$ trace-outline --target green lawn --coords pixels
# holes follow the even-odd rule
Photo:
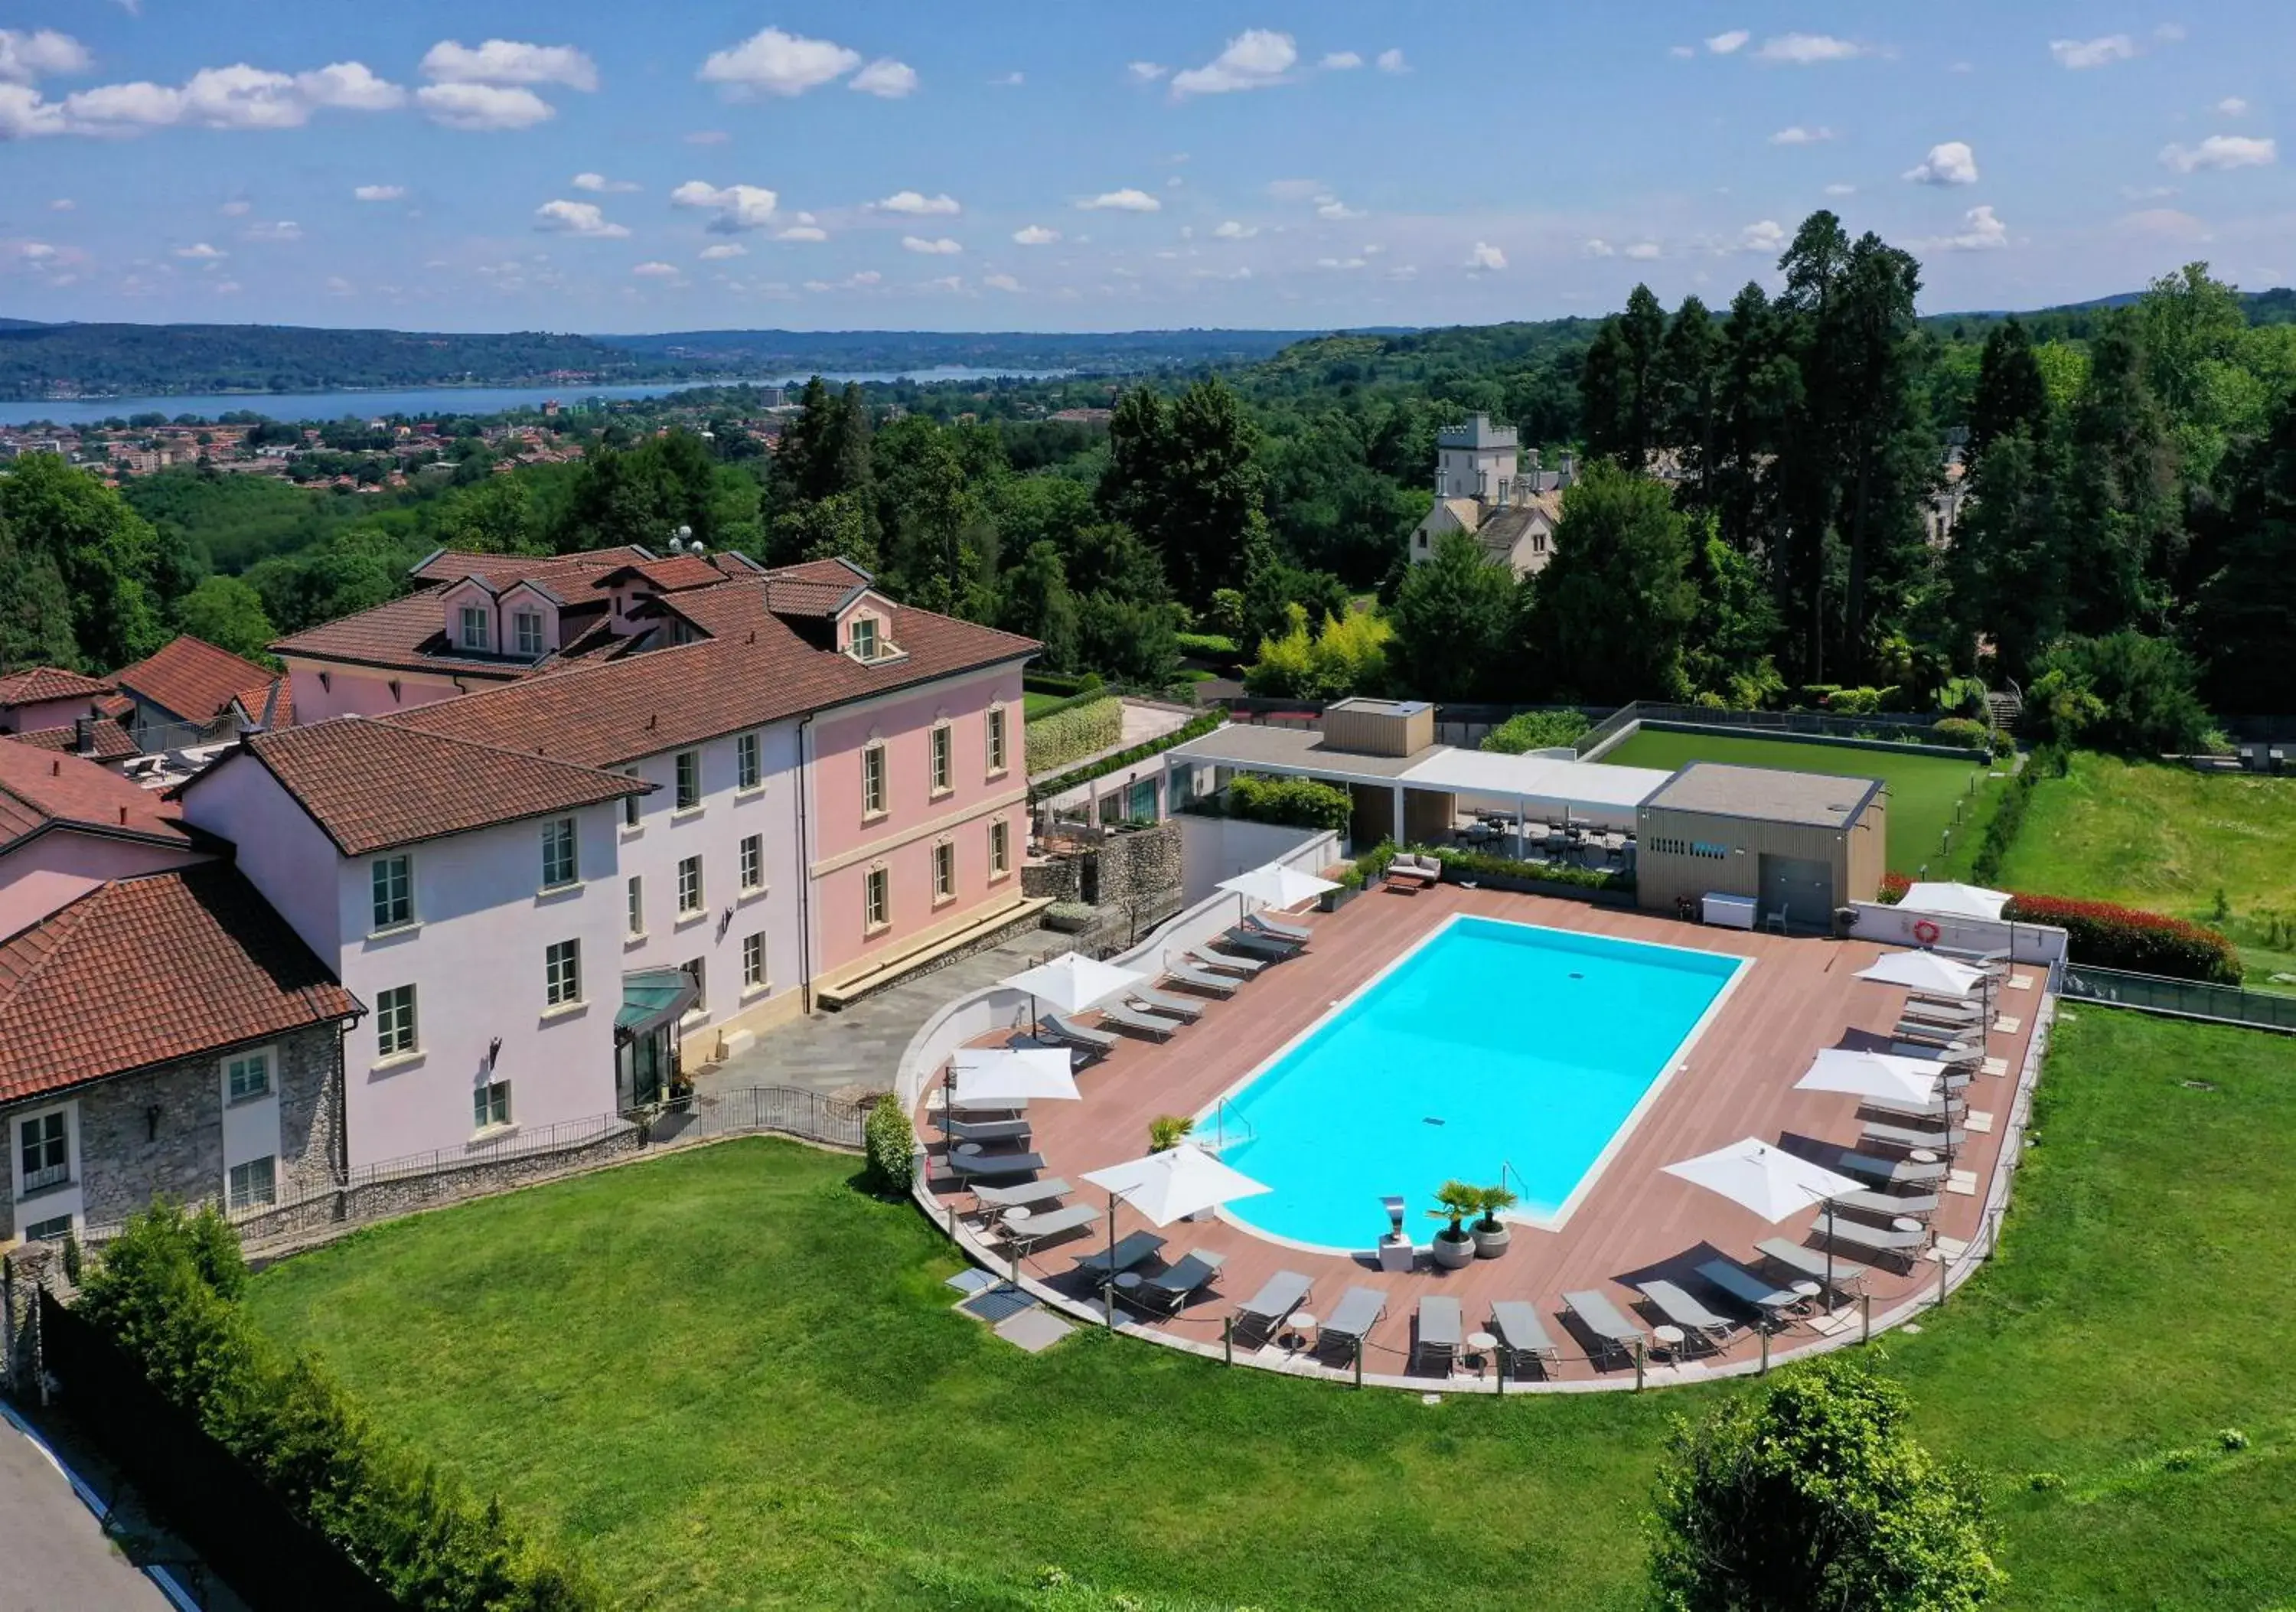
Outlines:
[[[1068,696],[1032,691],[1023,691],[1024,720],[1032,720],[1063,702]]]
[[[1672,770],[1695,761],[1882,779],[1890,785],[1888,869],[1914,877],[1926,865],[1931,877],[1949,878],[1964,875],[1999,783],[1974,763],[1925,755],[1811,744],[1793,740],[1641,729],[1603,757],[1609,763]],[[1949,827],[1955,830],[1951,845],[1940,852],[1940,839]],[[1977,794],[1969,794],[1972,777],[1979,780]]]
[[[1642,1595],[1639,1521],[1669,1418],[1703,1410],[1735,1387],[1441,1402],[1241,1371],[1089,1330],[1030,1359],[947,1308],[952,1252],[912,1207],[869,1201],[847,1183],[853,1163],[781,1142],[750,1139],[415,1218],[275,1266],[251,1285],[264,1324],[324,1353],[390,1427],[578,1545],[635,1607],[1035,1608],[1634,1608]],[[2000,1526],[2009,1608],[2269,1608],[2296,1596],[2296,1379],[2285,1364],[2296,1301],[2285,1262],[2296,1101],[2289,1040],[2086,1008],[2062,1027],[2005,1253],[1918,1334],[1890,1338],[1882,1356],[1915,1394],[1924,1438],[1980,1474]],[[1047,1567],[1096,1591],[1039,1590]],[[2221,1451],[2224,1427],[2245,1432],[2245,1452]]]
[[[2296,779],[2199,773],[2185,768],[2079,753],[2066,777],[2040,781],[2001,876],[2013,888],[2113,901],[2217,924],[2240,944],[2251,984],[2265,988],[2273,973],[2296,969]],[[2218,892],[2226,902],[2226,917],[2216,916]]]

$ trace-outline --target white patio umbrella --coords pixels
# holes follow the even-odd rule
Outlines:
[[[2007,902],[2012,899],[2009,893],[1956,882],[1924,882],[1913,883],[1898,904],[1903,909],[1938,916],[1997,921]]]
[[[1071,952],[999,982],[1003,987],[1025,991],[1032,998],[1032,1028],[1038,1000],[1048,1002],[1065,1014],[1082,1011],[1142,981],[1147,976]]]
[[[1838,1197],[1861,1189],[1858,1181],[1749,1136],[1710,1153],[1661,1167],[1663,1171],[1723,1196],[1772,1222],[1814,1205],[1824,1205],[1828,1222],[1827,1286],[1831,1289],[1833,1202]]]
[[[1192,1143],[1183,1143],[1172,1148],[1086,1173],[1082,1179],[1109,1192],[1110,1277],[1112,1281],[1116,1239],[1116,1201],[1121,1197],[1157,1227],[1235,1199],[1268,1192],[1272,1188],[1250,1178]]]
[[[1081,1098],[1072,1073],[1070,1055],[1064,1049],[964,1048],[952,1054],[953,1100],[960,1106],[992,1106],[1001,1103],[1019,1103],[1036,1098],[1076,1100]]]
[[[1841,1048],[1821,1049],[1808,1072],[1796,1082],[1796,1090],[1838,1093],[1907,1104],[1923,1104],[1940,1100],[1943,1066],[1931,1060]]]
[[[1265,906],[1279,909],[1289,908],[1339,887],[1335,883],[1277,862],[1271,862],[1220,882],[1216,888],[1239,894],[1241,912],[1242,901],[1258,901]]]
[[[1855,976],[1860,980],[1903,987],[1927,995],[1959,999],[1965,998],[1984,984],[1988,976],[1983,970],[1923,950],[1898,950],[1890,952]]]

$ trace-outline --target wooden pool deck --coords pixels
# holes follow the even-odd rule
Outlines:
[[[1814,1209],[1772,1225],[1723,1198],[1661,1172],[1661,1166],[1750,1136],[1831,1161],[1831,1149],[1856,1144],[1863,1120],[1857,1098],[1793,1090],[1816,1050],[1842,1045],[1885,1048],[1906,993],[1852,978],[1883,950],[1871,943],[1748,933],[1686,924],[1644,912],[1445,884],[1414,896],[1379,889],[1330,915],[1288,916],[1312,927],[1312,942],[1301,955],[1271,966],[1161,1043],[1132,1037],[1079,1076],[1083,1102],[1037,1102],[1028,1113],[1046,1170],[1078,1186],[1066,1201],[1109,1210],[1106,1196],[1081,1183],[1084,1173],[1144,1152],[1149,1123],[1160,1114],[1197,1113],[1452,914],[1471,914],[1751,958],[1754,961],[1562,1227],[1554,1232],[1516,1224],[1506,1254],[1452,1272],[1435,1269],[1423,1253],[1410,1273],[1381,1273],[1371,1248],[1378,1211],[1367,1205],[1365,1248],[1353,1258],[1277,1244],[1217,1218],[1154,1229],[1125,1205],[1116,1205],[1116,1235],[1154,1230],[1165,1264],[1201,1249],[1226,1256],[1218,1279],[1170,1319],[1150,1319],[1119,1304],[1118,1319],[1132,1329],[1218,1353],[1233,1309],[1280,1270],[1312,1278],[1311,1312],[1325,1318],[1350,1286],[1382,1290],[1386,1315],[1368,1334],[1362,1369],[1366,1378],[1409,1378],[1414,1386],[1489,1387],[1492,1372],[1463,1361],[1456,1373],[1412,1368],[1415,1305],[1430,1295],[1460,1298],[1468,1333],[1486,1329],[1494,1302],[1530,1301],[1563,1356],[1548,1378],[1564,1387],[1634,1381],[1630,1357],[1590,1360],[1591,1337],[1565,1312],[1564,1293],[1596,1289],[1647,1330],[1664,1320],[1634,1287],[1638,1280],[1669,1278],[1726,1316],[1746,1313],[1695,1275],[1696,1265],[1718,1254],[1757,1264],[1756,1243],[1775,1237],[1818,1247]],[[1960,1190],[1948,1190],[1931,1223],[1949,1255],[1980,1238],[2000,1149],[2022,1133],[2009,1123],[2045,997],[2038,970],[2018,968],[2022,985],[1997,991],[1997,1012],[2016,1025],[1988,1036],[1988,1066],[1966,1089],[1972,1132],[1952,1161]],[[929,1090],[916,1117],[928,1149],[929,1197],[969,1246],[1004,1269],[1009,1259],[967,1188],[948,1180]],[[1021,1275],[1075,1305],[1098,1306],[1099,1286],[1076,1271],[1077,1261],[1108,1246],[1107,1221],[1037,1249],[1019,1262]],[[1895,1266],[1841,1246],[1841,1257],[1868,1266],[1873,1324],[1938,1291],[1940,1264],[1928,1255]],[[1646,1353],[1644,1369],[1652,1381],[1698,1377],[1760,1355],[1757,1330],[1741,1327],[1725,1349],[1681,1361]],[[1855,1302],[1796,1319],[1770,1338],[1776,1354],[1859,1331],[1866,1315]],[[1351,1377],[1352,1358],[1336,1341],[1330,1350],[1236,1345],[1238,1362]],[[1423,1248],[1438,1226],[1413,1202],[1406,1228]]]

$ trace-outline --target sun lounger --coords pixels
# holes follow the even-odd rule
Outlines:
[[[1956,1149],[1965,1145],[1968,1134],[1965,1129],[1956,1128],[1949,1130],[1912,1126],[1902,1126],[1878,1122],[1867,1122],[1863,1128],[1863,1136],[1866,1141],[1908,1149]]]
[[[1225,978],[1206,969],[1185,963],[1168,965],[1164,977],[1167,982],[1221,998],[1233,997],[1239,988],[1239,982],[1233,978]]]
[[[1212,949],[1208,943],[1190,948],[1188,955],[1210,968],[1224,971],[1246,977],[1255,975],[1267,966],[1264,961],[1222,952]]]
[[[1887,1050],[1895,1056],[1922,1058],[1936,1062],[1949,1071],[1963,1073],[1978,1065],[1984,1056],[1983,1049],[1976,1045],[1958,1043],[1934,1044],[1901,1041],[1894,1042]]]
[[[1247,915],[1244,920],[1246,925],[1296,945],[1304,946],[1311,940],[1311,932],[1307,926],[1272,917],[1261,911]]]
[[[1946,1163],[1918,1164],[1906,1160],[1883,1160],[1849,1149],[1843,1149],[1833,1163],[1843,1172],[1897,1186],[1933,1185],[1943,1181],[1949,1172]]]
[[[1936,1193],[1906,1194],[1860,1191],[1843,1195],[1832,1200],[1837,1210],[1886,1218],[1903,1216],[1923,1218],[1935,1213],[1940,1205],[1940,1197]]]
[[[1312,1293],[1311,1278],[1288,1270],[1276,1271],[1253,1296],[1238,1306],[1235,1314],[1238,1332],[1253,1329],[1271,1337],[1293,1312],[1308,1302]]]
[[[1180,1026],[1178,1021],[1138,1011],[1121,1004],[1105,1003],[1098,1008],[1103,1023],[1114,1024],[1159,1040],[1168,1040]]]
[[[1909,999],[1901,1010],[1901,1017],[1909,1021],[1950,1026],[1977,1024],[1984,1011],[1980,1004],[1950,1004],[1926,999]]]
[[[1782,1238],[1766,1239],[1755,1245],[1758,1252],[1778,1267],[1795,1272],[1798,1279],[1830,1284],[1837,1293],[1849,1294],[1862,1288],[1871,1273],[1867,1268]]]
[[[1982,1027],[1975,1023],[1952,1027],[1927,1024],[1918,1020],[1901,1019],[1894,1028],[1893,1036],[1896,1040],[1915,1043],[1917,1047],[1933,1048],[1963,1046],[1972,1040],[1982,1040]]]
[[[1697,1274],[1714,1287],[1765,1317],[1775,1320],[1801,1303],[1801,1297],[1788,1287],[1781,1287],[1729,1259],[1718,1258],[1702,1262],[1696,1267]]]
[[[1671,1281],[1653,1279],[1637,1284],[1645,1299],[1684,1332],[1685,1345],[1702,1345],[1710,1349],[1719,1349],[1736,1323],[1711,1311],[1688,1292]]]
[[[1190,1022],[1201,1017],[1205,1006],[1201,1000],[1175,997],[1147,988],[1136,988],[1128,992],[1129,1002],[1151,1012]]]
[[[1493,1304],[1489,1328],[1498,1339],[1500,1351],[1507,1368],[1517,1377],[1523,1375],[1526,1365],[1536,1366],[1542,1376],[1559,1367],[1559,1350],[1542,1324],[1534,1305],[1523,1301],[1503,1301]]]
[[[999,1212],[1016,1207],[1032,1207],[1040,1204],[1056,1201],[1071,1190],[1070,1183],[1062,1178],[1048,1178],[1036,1181],[1004,1187],[980,1185],[972,1189],[976,1203],[984,1209]]]
[[[1622,1357],[1631,1361],[1638,1345],[1646,1344],[1646,1335],[1601,1292],[1587,1290],[1563,1294],[1563,1304],[1599,1342]]]
[[[1037,1245],[1093,1226],[1101,1217],[1101,1210],[1088,1204],[1076,1204],[1041,1214],[1033,1214],[1016,1223],[1008,1218],[1000,1229],[1007,1245],[1025,1253]]]
[[[942,1119],[941,1127],[952,1141],[995,1142],[1006,1141],[1027,1144],[1031,1137],[1030,1123],[1026,1118],[1001,1120],[964,1120]]]
[[[1349,1287],[1331,1315],[1320,1323],[1318,1348],[1335,1340],[1344,1340],[1359,1351],[1370,1330],[1384,1315],[1388,1298],[1383,1290],[1362,1287]]]
[[[1213,1281],[1224,1263],[1226,1255],[1213,1251],[1193,1251],[1159,1273],[1146,1277],[1128,1294],[1120,1286],[1118,1294],[1145,1308],[1158,1309],[1165,1313],[1177,1313],[1193,1295]]]
[[[1078,1024],[1057,1012],[1045,1011],[1039,1017],[1040,1035],[1096,1053],[1104,1054],[1119,1044],[1118,1038],[1109,1032]]]
[[[1112,1251],[1105,1248],[1077,1260],[1075,1270],[1097,1279],[1103,1279],[1123,1273],[1155,1256],[1165,1245],[1165,1238],[1145,1230],[1136,1230],[1121,1239]]]
[[[968,1154],[952,1148],[946,1160],[948,1168],[957,1175],[992,1178],[1030,1173],[1042,1169],[1045,1162],[1039,1155],[1030,1152],[1000,1154],[988,1152]]]
[[[1221,938],[1221,943],[1267,962],[1281,962],[1300,955],[1300,948],[1273,935],[1240,928],[1228,930]]]
[[[1460,1300],[1447,1296],[1427,1296],[1419,1301],[1409,1365],[1415,1369],[1423,1355],[1439,1363],[1447,1376],[1454,1368],[1464,1340],[1464,1320]]]
[[[1900,1118],[1918,1125],[1925,1123],[1933,1126],[1948,1116],[1957,1121],[1965,1114],[1967,1105],[1965,1097],[1953,1094],[1947,1100],[1945,1112],[1941,1114],[1939,1103],[1932,1101],[1926,1104],[1875,1098],[1861,1098],[1860,1108],[1891,1118]]]
[[[1814,1229],[1814,1235],[1872,1252],[1892,1254],[1910,1262],[1927,1246],[1931,1232],[1925,1228],[1906,1231],[1838,1217],[1821,1217]]]

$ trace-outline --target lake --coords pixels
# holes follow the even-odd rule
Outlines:
[[[554,399],[569,407],[583,399],[626,399],[658,397],[700,387],[740,384],[742,380],[718,379],[617,386],[439,387],[281,394],[248,393],[62,399],[0,400],[0,424],[20,425],[40,420],[76,427],[151,412],[213,418],[227,412],[251,411],[283,421],[329,421],[347,416],[364,418],[397,415],[421,417],[447,414],[480,415],[537,407]],[[1061,372],[980,369],[960,366],[941,366],[906,372],[823,373],[824,380],[840,382],[935,382],[1051,378]],[[751,384],[801,387],[808,374],[745,379]]]

